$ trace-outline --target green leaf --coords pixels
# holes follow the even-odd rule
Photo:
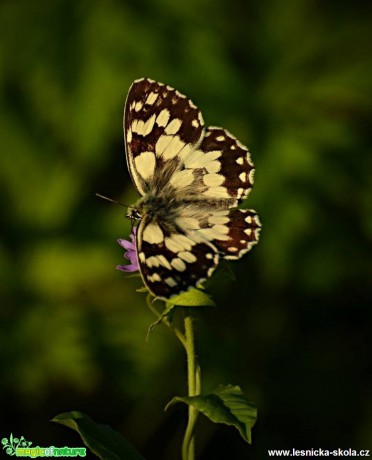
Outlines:
[[[143,287],[136,289],[136,292],[140,292],[140,293],[144,292],[148,292],[148,290],[145,286],[141,286]]]
[[[255,405],[246,399],[239,386],[227,385],[220,385],[213,393],[191,397],[175,397],[169,402],[165,409],[177,402],[183,402],[194,407],[208,417],[212,421],[216,423],[222,423],[235,426],[245,441],[251,444],[251,430],[256,421],[257,415],[257,411]]]
[[[78,432],[86,446],[96,455],[103,460],[145,460],[128,441],[118,433],[112,430],[109,426],[97,424],[87,416],[76,411],[59,414],[51,420],[66,426]]]
[[[209,295],[204,292],[198,289],[194,288],[183,293],[173,297],[166,302],[174,305],[192,307],[211,306],[215,306],[214,302]]]

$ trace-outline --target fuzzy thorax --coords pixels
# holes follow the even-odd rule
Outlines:
[[[159,220],[165,222],[174,220],[177,214],[177,209],[178,207],[175,202],[174,198],[170,197],[161,196],[157,196],[148,194],[139,199],[133,206],[129,208],[128,213],[132,216],[137,215],[139,218],[145,215],[149,215],[154,222]]]

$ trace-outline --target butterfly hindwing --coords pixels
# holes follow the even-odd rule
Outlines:
[[[182,168],[174,173],[174,182],[181,184],[175,192],[184,197],[196,198],[201,201],[206,200],[212,201],[219,200],[229,207],[237,206],[242,200],[246,198],[253,185],[254,175],[254,166],[247,148],[226,130],[222,128],[208,127],[199,146],[185,155],[181,153],[182,161]]]
[[[204,241],[213,245],[218,251],[221,257],[228,259],[234,260],[238,259],[251,250],[254,245],[258,243],[261,226],[258,216],[254,210],[244,209],[204,209],[196,204],[193,207],[182,210],[179,217],[176,220],[180,227],[181,231],[187,232],[190,238],[196,241]]]
[[[213,245],[206,241],[200,240],[196,241],[189,233],[171,232],[159,223],[150,220],[149,216],[145,216],[141,221],[138,228],[136,241],[139,267],[146,286],[154,295],[160,298],[168,298],[186,291],[192,287],[197,286],[211,276],[217,265],[219,258],[217,250]]]
[[[258,243],[261,226],[258,216],[254,210],[242,209],[235,209],[211,214],[209,221],[212,225],[211,229],[221,226],[227,228],[224,233],[227,238],[221,239],[214,239],[211,241],[216,247],[223,258],[233,260],[239,259],[246,253],[251,250],[254,245]]]
[[[214,127],[209,127],[203,140],[199,148],[206,156],[220,152],[220,156],[215,161],[215,163],[209,164],[206,172],[203,177],[203,181],[207,186],[207,190],[202,194],[209,199],[218,197],[230,199],[230,207],[237,205],[246,198],[253,185],[254,173],[254,166],[247,148],[225,129]]]

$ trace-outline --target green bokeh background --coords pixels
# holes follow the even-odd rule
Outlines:
[[[123,261],[123,253],[115,239],[128,236],[130,226],[123,209],[96,199],[95,191],[131,204],[137,198],[126,169],[122,136],[122,115],[126,92],[134,79],[146,76],[170,84],[192,98],[202,111],[207,124],[224,126],[250,148],[256,167],[256,184],[246,206],[257,209],[263,224],[260,244],[244,259],[231,264],[237,282],[220,280],[210,289],[218,306],[201,311],[197,325],[197,346],[206,392],[220,383],[239,384],[247,396],[258,404],[259,418],[253,432],[253,446],[248,448],[234,429],[200,420],[198,436],[199,459],[263,459],[268,448],[372,448],[371,335],[371,306],[372,166],[370,146],[372,67],[372,8],[363,2],[299,0],[244,1],[240,0],[137,1],[6,1],[0,4],[0,192],[1,196],[0,291],[1,436],[22,435],[34,445],[82,445],[77,435],[47,421],[60,412],[80,409],[100,423],[107,423],[124,434],[148,459],[177,460],[187,409],[177,405],[164,413],[163,408],[174,395],[186,394],[184,352],[169,330],[159,326],[146,344],[147,327],[153,320],[143,295],[136,292],[141,282],[127,278],[113,267]]]

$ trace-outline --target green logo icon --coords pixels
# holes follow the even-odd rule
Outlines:
[[[3,448],[7,454],[12,456],[16,455],[16,449],[20,447],[22,448],[26,448],[31,446],[32,442],[26,441],[24,437],[22,435],[20,438],[14,437],[13,436],[11,432],[9,439],[9,440],[6,438],[2,438],[1,442],[3,446]]]
[[[28,441],[22,436],[19,438],[13,436],[11,433],[9,438],[2,438],[1,443],[5,451],[9,456],[24,457],[34,458],[37,457],[86,457],[86,448],[82,447],[54,447],[56,446],[43,447],[37,446],[31,448],[32,442]]]

